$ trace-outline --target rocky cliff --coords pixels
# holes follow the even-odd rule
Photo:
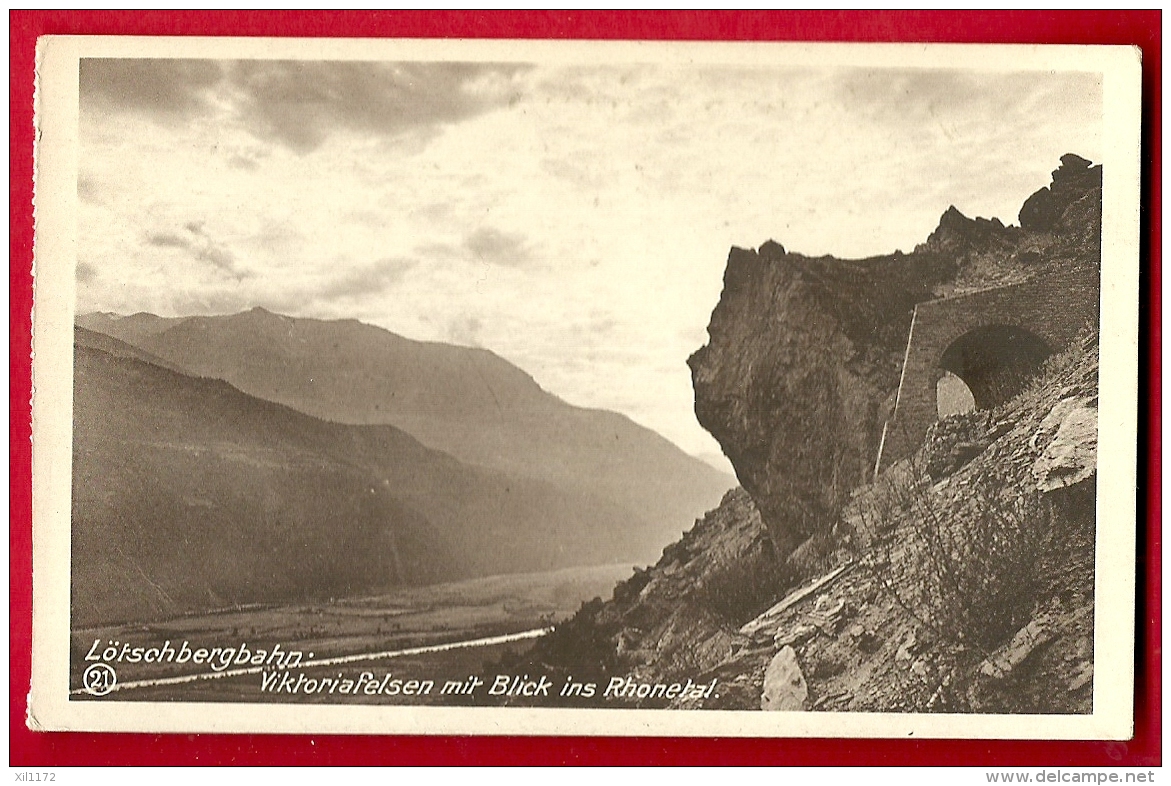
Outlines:
[[[1021,211],[1022,226],[1005,226],[999,219],[966,218],[953,206],[944,211],[936,230],[911,253],[856,260],[805,257],[769,240],[757,250],[734,248],[729,255],[721,298],[710,319],[708,343],[690,358],[698,420],[717,439],[758,508],[780,552],[788,553],[832,526],[851,491],[872,473],[883,424],[893,406],[913,308],[917,303],[943,295],[1020,281],[1061,266],[1098,264],[1101,204],[1101,168],[1075,155],[1065,155],[1049,186],[1029,197]]]
[[[1087,712],[1092,710],[1097,334],[1090,329],[1046,360],[1040,373],[1020,393],[992,408],[941,420],[912,455],[874,478],[874,461],[882,426],[894,403],[912,309],[924,300],[1027,280],[1056,271],[1100,265],[1101,169],[1068,154],[1048,187],[1025,202],[1019,227],[945,211],[935,232],[913,252],[855,261],[804,257],[770,241],[757,250],[731,250],[723,293],[710,321],[709,343],[690,358],[699,421],[720,441],[744,488],[733,491],[653,565],[618,586],[609,602],[595,601],[533,649],[530,666],[605,677],[617,674],[648,682],[682,679],[719,682],[710,698],[676,700],[672,707],[945,712]]]

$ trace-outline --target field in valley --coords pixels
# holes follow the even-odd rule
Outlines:
[[[397,589],[380,595],[292,605],[227,609],[148,623],[76,630],[72,633],[70,685],[73,699],[133,701],[260,701],[401,704],[440,703],[436,690],[425,696],[325,692],[299,693],[262,691],[262,672],[277,673],[277,662],[284,660],[289,672],[315,679],[357,680],[364,671],[379,678],[433,680],[441,687],[447,680],[463,680],[482,671],[485,664],[528,650],[535,638],[425,652],[408,651],[542,629],[570,616],[585,599],[608,596],[615,583],[631,575],[630,565],[607,565],[565,569],[544,573],[501,575],[431,586]],[[99,698],[84,691],[83,673],[101,660],[116,672],[116,689]],[[214,664],[177,663],[185,643],[192,657],[200,649],[207,650]],[[143,662],[148,650],[165,650],[166,644],[177,653],[161,663]],[[320,661],[340,658],[347,662],[320,665]],[[214,678],[195,677],[214,673],[219,668],[225,673]],[[402,652],[371,658],[357,656]],[[287,659],[300,652],[296,665]]]

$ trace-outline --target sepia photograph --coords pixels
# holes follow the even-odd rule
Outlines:
[[[1128,737],[1133,722],[1135,475],[1137,397],[1139,56],[1125,47],[968,47],[58,38],[39,45],[34,434],[34,727],[156,731],[329,731],[834,736]]]

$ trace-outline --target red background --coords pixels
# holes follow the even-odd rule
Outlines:
[[[518,12],[294,12],[10,11],[10,296],[10,494],[10,766],[221,764],[225,765],[476,764],[651,764],[1075,766],[1161,765],[1161,545],[1160,466],[1161,70],[1161,11],[1110,11],[596,12],[560,11]],[[32,301],[32,108],[34,49],[37,36],[50,34],[502,38],[1122,44],[1140,46],[1143,53],[1142,371],[1140,381],[1139,535],[1135,738],[1127,742],[767,739],[406,737],[32,733],[24,725],[29,682],[31,617],[30,312]]]

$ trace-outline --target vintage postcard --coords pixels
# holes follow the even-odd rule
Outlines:
[[[114,731],[1126,739],[1133,733],[1140,65],[1137,49],[1102,47],[46,37],[38,50],[34,347],[34,641],[30,728]]]

